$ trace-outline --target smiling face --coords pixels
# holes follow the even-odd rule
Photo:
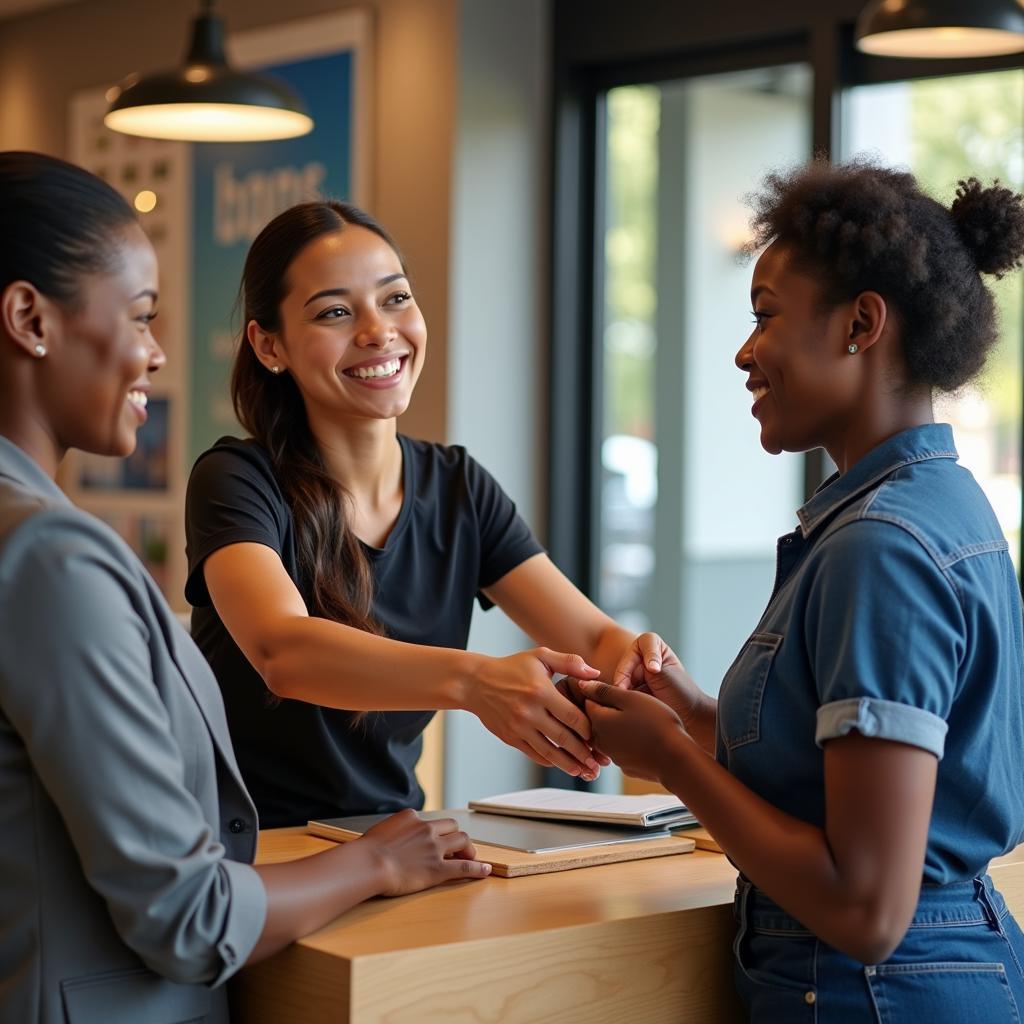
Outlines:
[[[126,456],[135,450],[137,431],[146,418],[146,403],[150,387],[149,376],[163,365],[166,359],[150,330],[157,297],[157,261],[151,244],[138,224],[127,225],[113,244],[113,271],[83,277],[75,300],[57,307],[59,326],[55,342],[45,359],[40,387],[55,437],[61,448],[73,447],[104,455]]]
[[[248,335],[264,367],[280,366],[293,376],[311,418],[348,418],[391,419],[405,412],[424,363],[427,335],[425,323],[397,254],[383,238],[367,228],[349,224],[340,230],[320,236],[301,250],[287,270],[287,291],[280,307],[280,331],[265,335],[251,322]]]
[[[856,414],[861,380],[860,367],[847,350],[851,340],[851,311],[845,303],[828,310],[821,307],[819,284],[810,276],[793,267],[790,255],[784,247],[775,242],[759,257],[753,273],[751,293],[755,327],[735,358],[736,365],[748,375],[747,386],[753,397],[752,413],[761,424],[761,445],[770,453],[805,451],[820,446],[832,451],[841,441]]]

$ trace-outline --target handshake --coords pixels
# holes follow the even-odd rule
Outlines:
[[[616,763],[630,776],[661,782],[665,758],[670,755],[674,739],[692,734],[710,753],[716,702],[701,691],[670,647],[655,633],[646,633],[637,637],[621,658],[610,683],[565,674],[556,684],[557,692],[586,718],[585,732],[577,732],[579,741],[587,745],[591,760],[601,765]]]

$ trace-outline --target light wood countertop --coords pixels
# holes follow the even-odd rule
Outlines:
[[[496,878],[456,883],[395,899],[375,899],[360,905],[324,929],[300,941],[306,946],[348,958],[431,945],[467,942],[680,911],[732,903],[736,872],[722,855],[699,851],[660,860],[644,860],[521,878]],[[264,862],[292,859],[331,847],[331,842],[302,834],[297,830],[279,830],[262,836],[257,860]]]
[[[680,856],[599,866],[552,874],[456,883],[396,899],[372,899],[263,963],[243,970],[232,984],[233,1020],[238,1024],[538,1024],[677,1024],[688,1021],[738,1022],[743,1018],[732,985],[733,895],[736,873],[724,856],[699,850]],[[262,832],[257,860],[265,864],[309,855],[333,845],[297,828]],[[991,864],[991,875],[1019,920],[1024,920],[1024,846]]]

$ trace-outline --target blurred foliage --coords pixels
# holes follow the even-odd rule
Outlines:
[[[958,179],[973,175],[987,185],[996,179],[1018,190],[1024,183],[1024,72],[1014,70],[923,80],[909,84],[910,100],[912,169],[920,182],[934,197],[947,204],[952,201]],[[1001,326],[1001,337],[980,386],[993,411],[1001,441],[1016,449],[1020,442],[1022,402],[1022,318],[1024,314],[1024,274],[1014,273],[999,281],[989,280],[996,297]]]
[[[653,439],[656,295],[654,289],[657,238],[658,144],[661,93],[657,86],[624,86],[607,93],[607,169],[605,257],[604,376],[604,435],[624,433]],[[908,82],[912,169],[925,188],[940,201],[950,203],[958,180],[970,174],[989,184],[995,178],[1016,189],[1024,186],[1024,71],[1010,71],[954,76]],[[980,385],[993,412],[1000,443],[1008,455],[1000,462],[1018,465],[1022,400],[1022,327],[1024,323],[1024,274],[1012,274],[1000,282],[990,281],[996,296],[1002,328],[1000,341]]]
[[[655,353],[653,332],[658,303],[654,292],[658,174],[658,137],[660,113],[660,90],[655,86],[627,86],[610,90],[607,99],[607,174],[605,256],[605,356],[604,435],[623,433],[653,439]]]

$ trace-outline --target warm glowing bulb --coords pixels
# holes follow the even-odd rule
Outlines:
[[[198,102],[129,107],[109,112],[103,120],[107,127],[126,134],[161,139],[185,141],[260,141],[301,136],[313,129],[313,122],[308,116],[294,111],[243,104],[204,103]]]
[[[920,58],[940,58],[975,57],[1011,54],[1024,50],[1024,33],[966,26],[944,26],[931,28],[916,28],[887,31],[861,37],[857,44],[859,49],[867,53],[880,56]]]
[[[134,205],[137,210],[142,213],[149,213],[157,206],[157,196],[152,190],[143,190],[138,192],[134,199]]]

